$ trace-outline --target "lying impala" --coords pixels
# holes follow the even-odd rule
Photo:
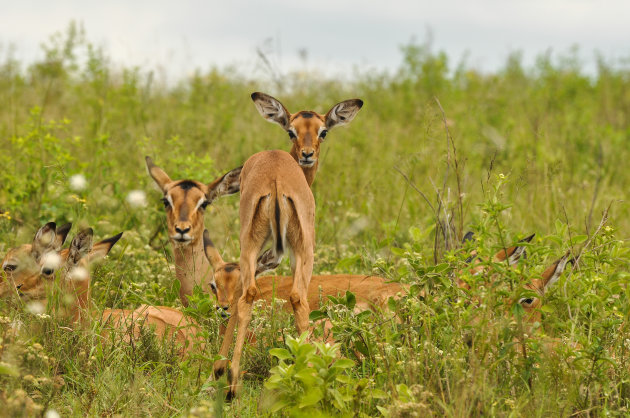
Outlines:
[[[7,280],[3,281],[0,296],[16,293],[24,300],[35,300],[45,305],[49,305],[53,302],[47,298],[55,293],[62,306],[52,306],[60,315],[73,321],[85,323],[89,319],[90,303],[89,290],[90,282],[89,267],[90,263],[107,255],[111,248],[120,238],[122,233],[92,245],[93,231],[89,228],[78,233],[72,241],[69,248],[61,250],[61,246],[70,228],[70,224],[56,229],[55,223],[48,223],[37,232],[33,244],[19,247],[9,251],[2,264],[4,270],[7,274]],[[142,327],[153,327],[157,338],[173,338],[178,346],[184,347],[182,353],[187,353],[198,340],[196,336],[199,332],[197,325],[183,316],[181,312],[169,307],[157,307],[144,305],[135,310],[107,309],[103,311],[101,319],[104,326],[102,333],[106,337],[113,329],[128,335],[130,329],[135,339],[139,337]],[[56,280],[56,271],[60,271],[60,279]],[[38,256],[43,253],[43,257]]]
[[[385,308],[389,298],[408,293],[410,285],[393,282],[387,282],[383,277],[367,275],[331,274],[333,275],[313,275],[308,287],[307,298],[310,310],[319,309],[322,301],[326,303],[326,296],[339,296],[350,290],[356,297],[356,311],[381,309]],[[238,263],[226,263],[223,259],[211,240],[208,231],[205,229],[203,237],[205,253],[214,270],[214,277],[212,290],[217,299],[217,309],[221,312],[222,316],[227,317],[227,313],[235,300],[235,296],[240,277],[240,269]],[[286,300],[285,309],[290,310],[290,299],[293,282],[293,278],[289,276],[259,276],[257,271],[255,300],[262,300],[270,302],[275,298]]]

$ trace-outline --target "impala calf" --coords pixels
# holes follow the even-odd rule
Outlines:
[[[154,164],[151,158],[147,156],[146,163],[149,174],[163,193],[162,201],[166,212],[168,233],[173,249],[176,277],[180,284],[179,295],[183,305],[188,307],[188,298],[191,294],[195,285],[201,285],[206,292],[208,285],[206,278],[209,277],[210,266],[204,254],[202,235],[204,228],[204,215],[205,209],[212,201],[221,196],[237,193],[240,187],[240,179],[241,167],[232,170],[221,177],[207,184],[193,180],[172,180],[164,170]]]
[[[325,115],[312,111],[301,111],[291,114],[281,102],[273,97],[264,93],[256,92],[251,95],[256,108],[263,118],[282,127],[287,132],[292,144],[290,154],[302,169],[306,178],[308,185],[311,186],[315,178],[319,163],[320,146],[332,128],[345,125],[352,121],[363,105],[363,101],[359,99],[346,100],[336,104]]]
[[[44,295],[37,293],[43,290],[41,286],[41,275],[49,277],[61,263],[59,253],[73,224],[66,224],[58,228],[54,222],[49,222],[38,230],[31,244],[26,244],[9,250],[2,261],[2,268],[5,277],[0,283],[0,297],[5,297],[11,294],[36,298]]]
[[[30,246],[22,246],[8,252],[3,264],[11,282],[2,281],[3,288],[11,288],[24,300],[35,300],[45,305],[50,305],[49,296],[53,296],[62,303],[52,307],[60,317],[68,318],[74,322],[86,322],[91,307],[89,289],[91,280],[89,267],[92,262],[105,256],[119,239],[122,233],[92,245],[93,232],[91,228],[83,230],[74,237],[69,248],[61,250],[60,246],[71,226],[67,225],[55,229],[53,222],[39,229],[34,241],[36,246],[44,242],[54,242],[51,238],[56,233],[58,243],[49,247],[55,252],[45,251],[49,260],[55,260],[55,264],[42,259],[38,264],[31,253]],[[135,339],[140,336],[142,327],[151,327],[157,338],[173,338],[177,345],[183,347],[181,354],[187,354],[197,343],[201,348],[205,344],[198,336],[200,330],[194,321],[188,319],[181,312],[169,307],[143,305],[135,310],[115,309],[105,309],[100,317],[103,327],[101,334],[106,338],[113,329],[126,336],[131,334]]]
[[[357,302],[355,306],[357,311],[385,309],[389,298],[406,294],[409,290],[409,285],[392,282],[387,282],[383,277],[366,275],[332,274],[333,275],[313,275],[308,288],[307,297],[309,307],[311,311],[320,308],[322,299],[326,303],[326,296],[341,296],[347,291],[352,292],[356,297]],[[217,299],[217,309],[225,318],[230,307],[235,301],[236,290],[240,277],[240,269],[238,263],[226,263],[221,256],[211,240],[206,229],[203,234],[205,253],[213,267],[214,275],[212,290]],[[290,298],[293,282],[292,276],[259,276],[257,271],[255,300],[262,300],[271,302],[275,297],[286,301],[285,309],[291,309]]]

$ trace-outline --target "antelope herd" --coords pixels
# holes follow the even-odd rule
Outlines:
[[[320,146],[331,129],[350,123],[364,104],[360,99],[346,100],[335,105],[324,115],[309,110],[291,114],[279,100],[262,93],[254,93],[250,96],[262,118],[281,126],[293,143],[289,152],[279,150],[263,151],[251,156],[244,164],[209,182],[188,179],[174,180],[148,156],[145,168],[162,193],[169,239],[172,247],[181,303],[186,307],[196,285],[216,297],[216,310],[227,322],[220,351],[222,358],[214,363],[214,375],[217,379],[228,370],[228,399],[237,394],[241,358],[252,314],[252,303],[258,299],[269,303],[277,298],[285,301],[285,309],[293,312],[298,333],[311,332],[308,313],[321,307],[328,297],[342,295],[349,291],[356,296],[355,311],[371,310],[381,312],[387,309],[390,298],[397,299],[409,294],[410,286],[371,275],[313,275],[315,236],[315,200],[311,189],[320,163]],[[73,237],[68,248],[62,248],[71,229],[71,224],[60,226],[51,221],[38,230],[31,243],[9,250],[2,262],[3,273],[0,277],[0,297],[39,302],[79,328],[91,323],[95,314],[102,325],[101,337],[106,341],[113,331],[120,332],[128,339],[137,339],[145,329],[161,338],[168,338],[176,344],[180,355],[185,356],[195,349],[201,352],[206,348],[200,325],[172,307],[143,305],[135,309],[106,309],[98,315],[90,300],[90,263],[106,256],[123,234],[94,243],[92,228],[82,229]],[[224,261],[204,225],[205,209],[219,197],[240,192],[240,258],[238,263]],[[533,235],[499,251],[489,260],[483,260],[474,253],[466,260],[468,265],[453,274],[453,285],[466,295],[471,288],[470,277],[482,274],[486,284],[498,279],[492,271],[492,263],[513,266],[525,255]],[[567,253],[545,270],[539,278],[524,279],[523,287],[534,296],[520,298],[518,302],[526,312],[526,320],[531,323],[540,321],[540,308],[544,294],[557,280],[571,260]],[[264,272],[278,268],[285,253],[289,253],[292,276],[262,276]],[[231,363],[227,359],[236,331],[236,340]]]

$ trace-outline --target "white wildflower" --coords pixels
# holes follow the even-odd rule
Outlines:
[[[147,205],[146,196],[145,192],[141,190],[133,190],[128,193],[128,194],[126,199],[129,205],[134,208],[139,207],[144,207]]]
[[[87,181],[85,177],[81,174],[75,174],[69,178],[70,188],[75,191],[81,191],[85,189],[87,185]]]
[[[82,281],[88,279],[89,275],[89,272],[83,267],[79,266],[74,268],[68,273],[67,279],[71,280],[76,281]]]
[[[60,255],[55,252],[49,252],[45,254],[44,254],[42,258],[42,268],[45,269],[56,270],[60,266],[62,261]]]
[[[33,314],[43,314],[45,311],[45,307],[41,302],[37,301],[30,301],[25,306],[27,311]]]

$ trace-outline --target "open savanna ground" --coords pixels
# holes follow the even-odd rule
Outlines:
[[[199,322],[206,349],[181,358],[171,341],[158,341],[148,330],[130,341],[127,335],[101,336],[97,318],[80,328],[50,310],[42,312],[14,296],[0,300],[0,402],[4,414],[29,416],[53,409],[64,415],[246,416],[255,414],[375,416],[600,415],[630,414],[630,291],[628,287],[630,212],[625,199],[630,188],[630,73],[601,61],[596,75],[585,76],[576,55],[540,57],[534,67],[525,69],[516,53],[497,74],[483,74],[452,62],[423,44],[403,47],[400,68],[395,74],[358,72],[351,82],[324,79],[311,72],[252,78],[234,69],[201,71],[172,86],[141,68],[114,68],[103,51],[87,43],[81,33],[73,30],[44,44],[45,59],[27,67],[7,56],[0,63],[0,255],[30,241],[46,222],[73,223],[70,238],[89,225],[97,240],[125,232],[106,258],[91,268],[91,313],[110,308],[133,309],[143,304],[177,307]],[[357,312],[353,295],[343,295],[310,316],[329,320],[339,347],[318,346],[319,327],[309,342],[297,337],[292,317],[277,306],[256,306],[251,328],[257,340],[245,348],[241,393],[232,403],[223,402],[225,379],[208,382],[221,342],[218,329],[225,321],[215,310],[215,297],[196,289],[187,308],[181,307],[161,197],[144,167],[147,154],[174,179],[188,178],[208,183],[262,149],[290,149],[288,134],[260,117],[249,96],[254,91],[268,92],[282,101],[290,111],[313,110],[323,113],[338,101],[358,97],[366,103],[351,124],[331,131],[322,145],[319,171],[312,188],[316,203],[315,273],[375,274],[394,282],[411,284],[409,294],[389,301],[387,310]],[[238,194],[215,200],[205,211],[205,225],[225,261],[239,261]],[[573,262],[541,295],[526,287],[567,251]],[[493,254],[534,233],[536,237],[524,245],[527,255],[511,268],[490,261]],[[474,275],[467,264],[478,262],[488,268]],[[290,274],[289,262],[285,259],[276,273]],[[532,317],[525,308],[542,301]],[[461,243],[468,230],[475,232],[474,239]],[[471,289],[457,287],[458,278]]]

